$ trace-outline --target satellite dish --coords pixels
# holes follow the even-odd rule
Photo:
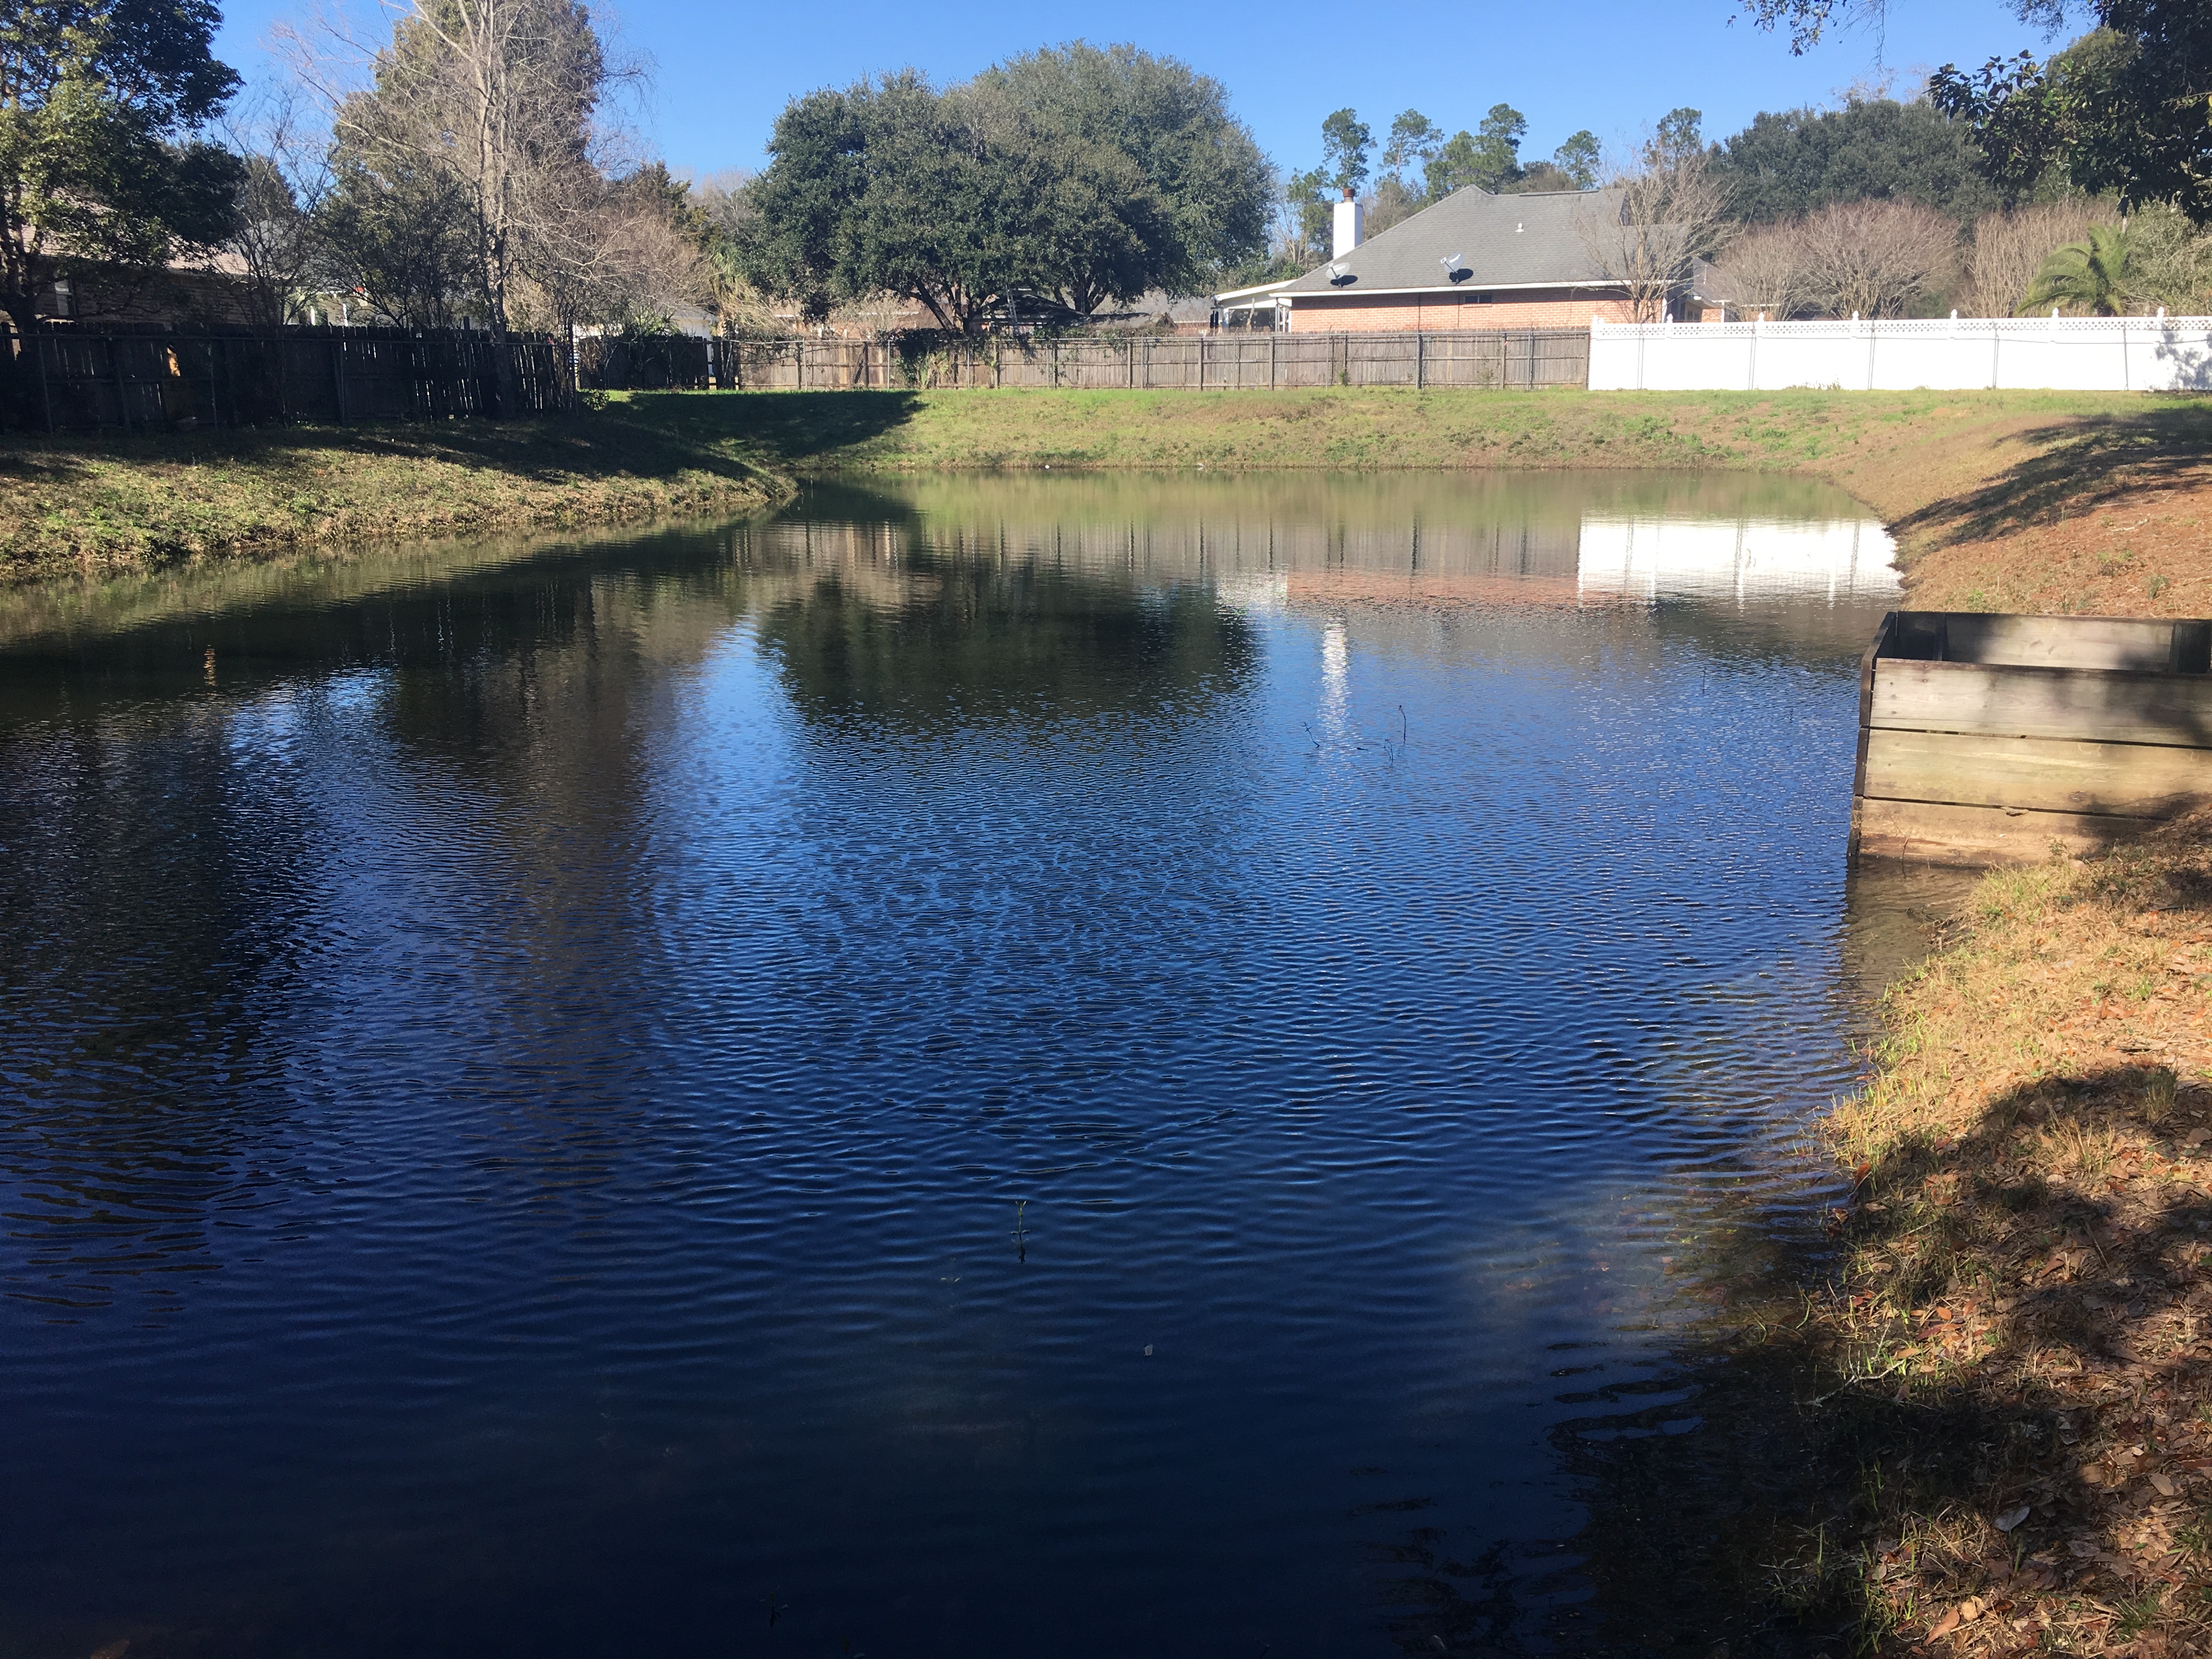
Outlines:
[[[1461,268],[1465,256],[1462,253],[1454,253],[1443,258],[1439,262],[1448,271],[1455,271]]]
[[[1346,274],[1348,267],[1344,263],[1336,263],[1332,264],[1330,268],[1332,276],[1340,277]]]

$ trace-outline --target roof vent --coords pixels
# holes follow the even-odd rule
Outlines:
[[[1525,228],[1524,224],[1521,222],[1516,222],[1516,229],[1517,234],[1522,233]]]

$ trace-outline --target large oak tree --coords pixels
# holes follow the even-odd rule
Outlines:
[[[806,96],[787,107],[770,141],[771,165],[750,186],[738,255],[745,276],[764,289],[794,297],[811,315],[885,292],[919,302],[945,331],[975,335],[996,313],[1033,297],[1079,317],[1153,289],[1185,287],[1263,243],[1268,191],[1266,163],[1247,132],[1228,116],[1221,88],[1178,64],[1121,47],[1103,51],[1079,45],[1017,58],[963,85],[940,91],[911,70]]]

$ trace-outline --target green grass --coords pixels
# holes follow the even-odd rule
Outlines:
[[[924,470],[969,467],[1424,469],[1427,468],[1606,466],[1815,471],[1875,444],[1907,441],[1923,423],[2104,415],[2142,406],[2121,394],[2002,393],[1616,393],[1334,388],[1267,392],[1030,390],[669,395],[702,405],[763,459],[798,470]]]
[[[1828,477],[1893,519],[1973,489],[1999,489],[2023,433],[2031,462],[2082,429],[2125,434],[2146,418],[2201,420],[2212,401],[2063,393],[1613,393],[1328,388],[1273,392],[1060,390],[615,394],[577,416],[532,421],[0,438],[0,572],[14,575],[142,568],[194,557],[749,508],[779,499],[795,474],[994,469],[1440,471],[1580,468],[1796,472]]]
[[[503,423],[469,422],[22,437],[0,439],[0,574],[13,577],[141,568],[209,556],[252,554],[708,511],[740,511],[779,501],[790,489],[785,476],[760,464],[703,400],[642,399],[592,414]]]

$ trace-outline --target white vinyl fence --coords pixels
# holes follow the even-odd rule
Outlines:
[[[1963,390],[1982,388],[2136,391],[2212,390],[2212,317],[2063,318],[1620,325],[1593,319],[1588,383],[1592,390],[1775,390],[1794,387]]]

